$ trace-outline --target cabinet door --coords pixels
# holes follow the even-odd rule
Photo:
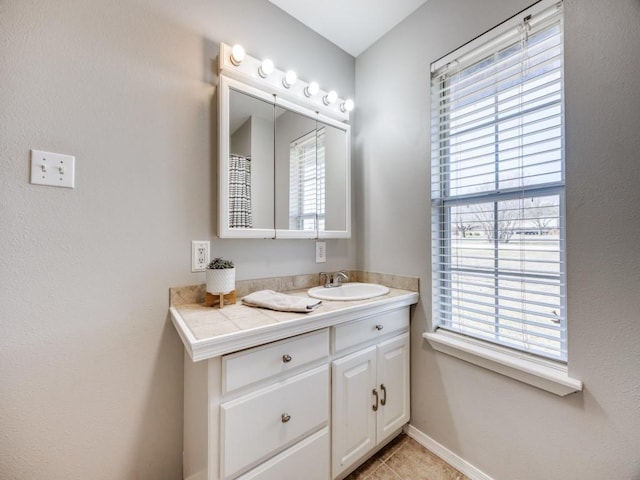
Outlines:
[[[410,345],[408,332],[377,345],[377,365],[378,379],[377,388],[380,393],[380,404],[377,417],[377,441],[380,442],[384,440],[395,431],[409,421],[410,414],[409,381],[409,353]]]
[[[334,478],[354,463],[376,445],[376,415],[371,406],[375,404],[375,398],[372,392],[376,386],[376,347],[372,346],[355,353],[334,361],[332,367],[333,381],[332,430],[332,469]]]

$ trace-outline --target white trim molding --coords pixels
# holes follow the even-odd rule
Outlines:
[[[434,332],[426,332],[422,335],[436,351],[446,354],[555,394],[561,396],[565,396],[582,390],[583,386],[582,382],[569,376],[566,365],[536,357],[506,348],[489,344],[454,333],[438,330]]]
[[[472,480],[495,480],[450,450],[410,424],[404,428],[405,433],[427,449]]]

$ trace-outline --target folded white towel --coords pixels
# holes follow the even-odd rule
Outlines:
[[[260,307],[278,311],[299,312],[307,313],[313,311],[323,302],[320,300],[284,294],[270,290],[261,290],[250,294],[242,298],[242,302],[249,306]]]

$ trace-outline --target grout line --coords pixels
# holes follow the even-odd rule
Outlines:
[[[391,471],[394,476],[395,476],[396,480],[403,480],[403,478],[391,467],[387,465],[383,462],[381,465],[376,471],[378,470],[384,466],[390,471]],[[373,473],[365,479],[363,480],[366,480],[372,477],[374,477],[373,476],[375,472],[371,472]]]
[[[395,471],[395,470],[390,467],[389,467],[391,471],[395,474],[398,479],[399,480],[403,480],[403,479],[400,475],[400,474]]]
[[[362,480],[367,480],[371,478],[375,473],[376,472],[385,464],[381,462],[379,466],[376,468],[368,475]]]
[[[395,446],[388,455],[383,457],[381,454],[388,447],[385,447],[376,455],[379,462],[379,465],[365,477],[361,480],[369,480],[373,479],[375,474],[385,465],[393,474],[395,480],[412,480],[412,479],[404,477],[391,466],[387,462],[396,455],[400,450],[404,449],[412,442],[423,447],[440,463],[455,470],[456,479],[459,480],[466,478],[463,472],[462,472],[429,449],[427,448],[410,435],[406,435],[406,438],[401,441],[400,444]],[[413,459],[421,456],[416,452],[408,452],[408,455]]]
[[[408,440],[411,440],[407,437],[402,440],[400,444],[395,446],[390,454],[383,459],[382,457],[379,457],[381,464],[385,466],[393,473],[397,480],[403,480],[403,478],[394,468],[386,463],[399,452],[405,445]]]

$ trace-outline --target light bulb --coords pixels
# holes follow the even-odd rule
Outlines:
[[[285,88],[289,88],[296,83],[297,79],[297,75],[295,71],[291,70],[290,70],[288,71],[287,71],[283,79],[283,85]]]
[[[347,99],[346,101],[341,104],[340,108],[342,112],[351,112],[354,108],[354,101],[351,99]]]
[[[329,92],[324,96],[323,101],[325,105],[329,105],[333,103],[335,103],[338,98],[338,97],[337,93],[333,90]]]
[[[230,59],[231,63],[236,66],[239,66],[242,61],[244,60],[245,56],[245,52],[244,48],[240,45],[237,44],[232,47],[232,51]]]
[[[315,95],[319,92],[319,86],[317,82],[311,82],[306,88],[305,86],[304,92],[305,96],[310,97],[314,96]]]
[[[273,62],[269,59],[264,59],[266,60],[263,60],[258,70],[259,75],[263,78],[265,78],[270,75],[273,71],[274,70],[274,66]]]

